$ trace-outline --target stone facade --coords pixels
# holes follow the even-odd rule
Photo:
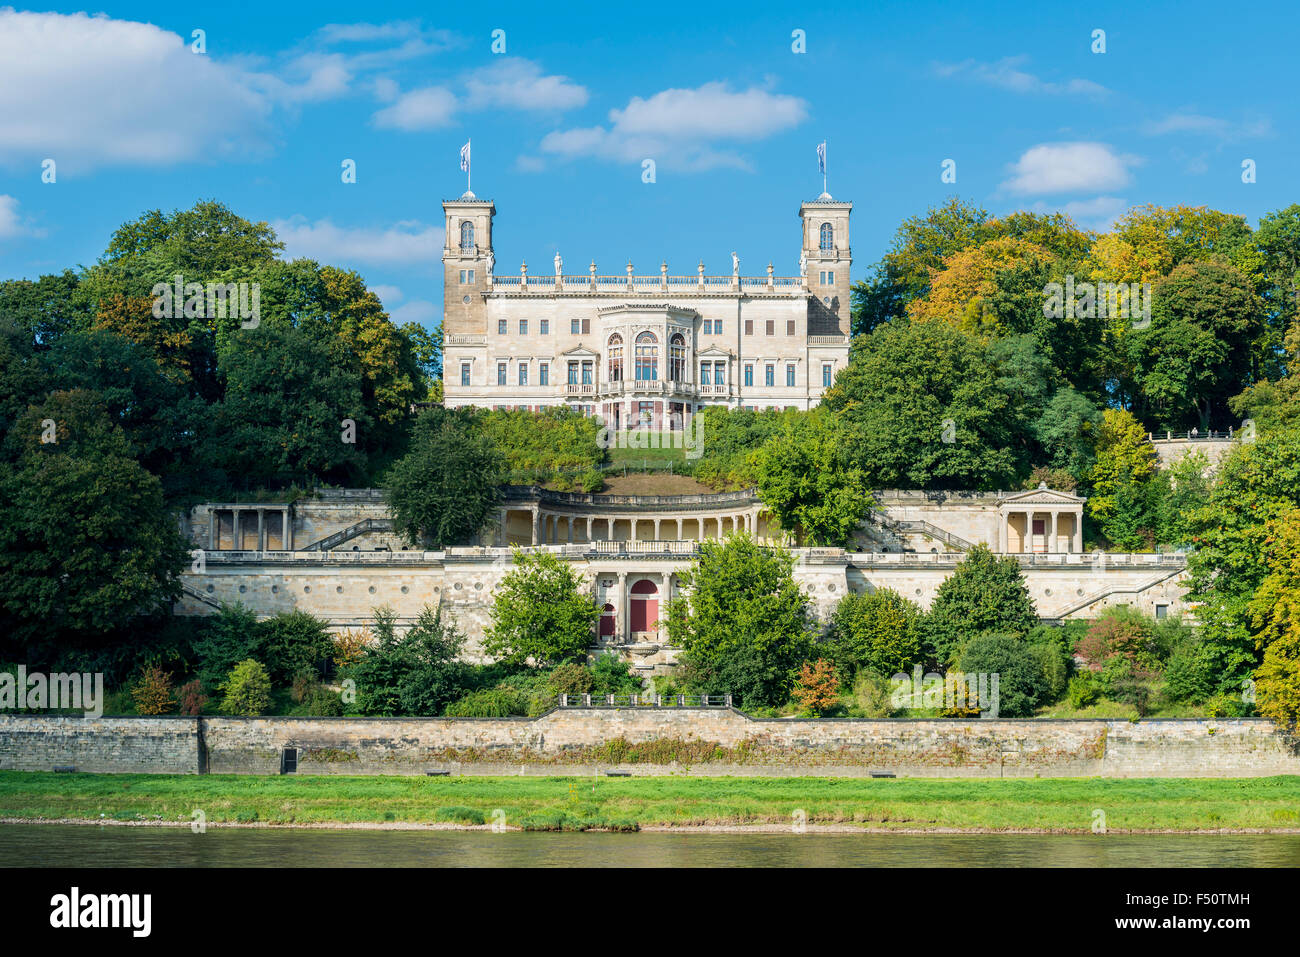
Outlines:
[[[102,773],[279,773],[288,748],[302,774],[422,774],[434,770],[462,774],[589,774],[618,768],[635,774],[866,775],[874,771],[907,776],[994,777],[1028,776],[1175,777],[1237,777],[1300,773],[1295,743],[1263,719],[1118,721],[1106,720],[951,720],[755,719],[729,708],[560,708],[538,718],[463,719],[255,718],[86,718],[0,715],[0,770],[52,770],[61,766]],[[641,743],[679,743],[697,756],[690,764],[608,760],[610,741],[625,751]]]
[[[657,429],[681,428],[700,407],[711,405],[808,409],[848,361],[851,248],[848,240],[851,203],[835,201],[827,194],[800,206],[801,246],[799,275],[776,276],[770,263],[761,277],[740,276],[738,260],[728,275],[706,275],[703,262],[694,275],[669,275],[666,261],[652,276],[638,276],[629,262],[625,274],[601,275],[594,260],[588,270],[565,273],[561,257],[531,274],[523,263],[517,275],[505,275],[496,262],[493,241],[494,204],[470,194],[445,202],[446,244],[444,251],[445,404],[528,409],[565,405],[599,416],[611,427],[622,431],[644,423]]]
[[[657,497],[557,493],[533,487],[511,487],[504,492],[497,519],[484,532],[481,545],[430,552],[412,549],[394,533],[382,495],[374,490],[337,490],[293,503],[201,505],[192,510],[187,525],[198,556],[184,578],[178,614],[212,614],[223,604],[243,603],[262,618],[299,608],[321,618],[334,630],[366,628],[378,607],[391,607],[401,628],[410,625],[425,607],[441,608],[467,637],[466,657],[479,662],[495,588],[513,564],[512,546],[549,550],[575,565],[602,612],[592,648],[623,654],[640,672],[663,673],[675,665],[676,651],[667,645],[661,617],[702,542],[743,530],[766,543],[790,547],[752,490],[706,495]],[[928,608],[938,588],[975,542],[1016,556],[1039,614],[1046,620],[1093,617],[1109,605],[1128,604],[1156,617],[1183,615],[1183,555],[1081,553],[1076,546],[1083,499],[1046,489],[1015,493],[882,492],[876,510],[860,532],[858,550],[794,548],[796,578],[824,623],[844,594],[890,588]],[[277,548],[286,517],[290,549]]]

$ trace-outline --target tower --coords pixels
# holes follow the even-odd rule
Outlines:
[[[445,240],[442,258],[444,265],[444,293],[443,330],[445,338],[455,334],[483,335],[486,331],[485,305],[481,294],[489,288],[487,278],[489,266],[493,266],[492,225],[495,209],[491,200],[479,200],[472,192],[467,192],[457,200],[444,201],[445,225]]]
[[[836,201],[825,191],[815,200],[802,203],[800,210],[802,229],[802,258],[805,263],[805,281],[810,294],[808,326],[810,335],[848,335],[850,331],[850,269],[852,260],[849,236],[849,220],[853,203]]]

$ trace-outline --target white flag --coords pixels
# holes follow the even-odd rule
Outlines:
[[[819,173],[826,174],[826,143],[824,140],[817,148],[817,152],[819,169]]]
[[[460,152],[460,169],[468,173],[470,169],[470,164],[471,150],[470,143],[468,140]]]

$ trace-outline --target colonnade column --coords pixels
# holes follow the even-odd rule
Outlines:
[[[1050,514],[1050,532],[1048,540],[1048,553],[1055,553],[1057,550],[1057,532],[1058,510],[1052,510]]]
[[[618,625],[615,635],[625,643],[629,640],[630,632],[630,614],[626,572],[618,572]]]
[[[263,509],[259,508],[257,512],[258,518],[258,552],[265,551],[265,514]]]
[[[209,508],[209,525],[208,548],[211,551],[216,549],[216,508]]]
[[[541,517],[539,509],[533,508],[531,511],[532,529],[531,538],[531,543],[533,546],[540,544],[540,531]]]

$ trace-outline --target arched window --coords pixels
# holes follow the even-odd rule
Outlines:
[[[684,336],[677,332],[670,339],[670,353],[669,380],[673,382],[680,382],[684,380],[685,358],[686,352]]]
[[[643,332],[637,336],[635,347],[635,378],[639,381],[656,381],[658,377],[658,363],[657,337],[652,332]]]
[[[820,225],[820,249],[823,251],[829,251],[834,250],[834,230],[832,224],[828,222]]]
[[[475,245],[474,236],[474,227],[471,221],[462,221],[460,228],[460,248],[463,250],[473,250]]]
[[[623,341],[620,335],[616,333],[611,335],[607,343],[608,373],[608,381],[613,382],[622,381],[623,359]]]
[[[658,619],[659,599],[658,589],[654,582],[643,579],[633,584],[630,590],[631,629],[632,633],[655,631]]]

